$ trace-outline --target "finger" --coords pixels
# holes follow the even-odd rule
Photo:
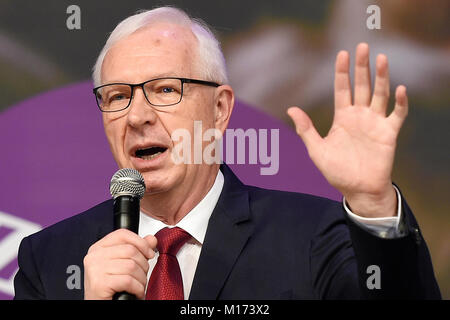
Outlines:
[[[132,259],[116,259],[109,261],[107,266],[105,272],[110,275],[129,275],[131,276],[144,285],[146,284],[147,280],[147,273],[143,271],[141,267]]]
[[[295,125],[297,134],[299,135],[304,142],[310,156],[316,153],[320,147],[322,142],[322,137],[318,133],[308,115],[304,111],[297,107],[290,107],[287,112],[293,121]]]
[[[145,284],[144,284],[137,280],[133,277],[129,275],[110,275],[107,279],[110,289],[116,292],[127,292],[134,295],[139,299],[143,299],[145,295]]]
[[[90,248],[88,252],[96,249],[100,247],[109,247],[118,245],[123,244],[130,244],[136,247],[145,257],[149,258],[153,255],[153,250],[148,241],[145,240],[132,231],[124,229],[119,229],[110,233],[103,238],[97,242]]]
[[[356,47],[355,70],[355,93],[354,91],[355,105],[358,106],[370,106],[371,90],[370,70],[369,63],[369,47],[367,43],[361,43]]]
[[[394,109],[389,116],[388,120],[397,131],[399,131],[408,113],[408,101],[407,97],[406,86],[401,85],[396,88],[395,99],[396,97],[396,103]]]
[[[371,103],[371,109],[375,112],[385,116],[387,107],[389,100],[390,90],[389,77],[388,62],[387,57],[383,54],[377,55],[376,66],[376,77],[375,81],[374,92]]]
[[[102,260],[125,259],[131,259],[136,262],[145,273],[149,270],[148,258],[143,255],[137,248],[132,245],[128,244],[123,244],[125,245],[120,245],[103,248],[102,253]],[[150,259],[154,257],[155,253],[154,252]]]
[[[334,94],[335,104],[336,109],[348,106],[352,104],[351,97],[351,89],[349,73],[349,66],[350,62],[349,55],[347,51],[340,51],[336,57],[335,72]]]

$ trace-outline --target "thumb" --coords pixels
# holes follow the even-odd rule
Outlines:
[[[146,240],[152,249],[155,249],[157,245],[157,238],[155,236],[151,235],[148,235],[144,237],[144,240]]]
[[[295,125],[297,134],[299,135],[305,144],[308,151],[311,154],[313,150],[319,146],[322,141],[322,137],[318,133],[308,115],[301,109],[297,107],[291,107],[286,111],[293,121]]]

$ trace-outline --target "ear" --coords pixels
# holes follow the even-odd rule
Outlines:
[[[223,135],[227,127],[234,105],[234,92],[230,85],[222,85],[216,89],[215,102],[214,108],[215,108],[214,112],[215,116],[215,128],[221,131]]]

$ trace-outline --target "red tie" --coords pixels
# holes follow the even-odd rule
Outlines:
[[[159,231],[155,236],[158,240],[157,247],[159,254],[157,262],[153,270],[147,287],[146,300],[183,300],[184,298],[182,277],[179,265],[176,256],[177,253],[187,240],[191,238],[191,235],[182,229],[176,227],[174,228],[165,228]]]

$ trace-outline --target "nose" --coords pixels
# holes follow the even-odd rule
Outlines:
[[[148,102],[144,95],[142,88],[136,87],[129,107],[129,111],[127,116],[128,118],[128,124],[132,127],[137,129],[141,127],[146,124],[153,124],[156,122],[157,118],[156,112]]]

